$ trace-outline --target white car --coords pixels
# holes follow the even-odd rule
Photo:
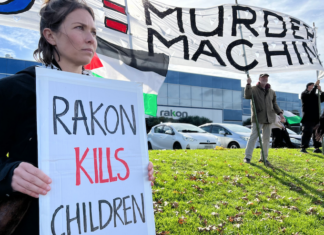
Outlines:
[[[151,149],[212,149],[220,145],[217,137],[213,135],[208,133],[200,128],[190,124],[174,123],[163,123],[158,125],[154,126],[148,134],[148,148]]]

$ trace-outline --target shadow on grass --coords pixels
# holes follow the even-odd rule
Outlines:
[[[278,168],[266,168],[262,166],[252,163],[250,164],[258,168],[268,174],[272,176],[282,184],[288,187],[291,187],[290,183],[295,183],[302,187],[303,190],[299,191],[293,190],[292,191],[296,192],[302,196],[307,196],[312,199],[313,203],[323,198],[324,194],[323,192],[319,191],[318,191],[314,188],[306,184],[298,178],[295,177]],[[295,182],[289,182],[282,179],[277,176],[276,172],[280,172],[282,176],[289,178]],[[303,189],[307,189],[313,196],[306,194],[305,190]],[[319,205],[324,208],[324,207],[323,203]]]
[[[313,155],[311,156],[319,158],[324,159],[324,155],[320,154],[322,155],[319,154],[311,153],[310,152],[306,155]]]

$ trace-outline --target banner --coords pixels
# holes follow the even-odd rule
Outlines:
[[[316,46],[313,28],[301,20],[289,15],[260,7],[227,4],[205,9],[197,8],[183,8],[170,6],[156,1],[146,0],[87,0],[86,2],[94,9],[96,16],[96,23],[99,37],[116,45],[135,50],[146,51],[150,55],[157,53],[164,53],[171,57],[170,64],[178,66],[206,68],[242,73],[248,69],[250,73],[279,72],[310,70],[323,70]],[[39,1],[24,1],[14,0],[0,6],[0,24],[34,29],[38,29],[39,21],[38,11],[41,5]],[[242,49],[243,44],[246,50],[245,54]],[[247,65],[243,59],[246,55]],[[17,12],[21,14],[11,15]],[[243,38],[241,38],[241,29]]]
[[[46,196],[40,196],[39,201],[40,234],[65,234],[69,235],[89,233],[94,234],[155,234],[155,229],[151,188],[147,170],[148,162],[147,141],[145,128],[142,89],[142,84],[105,79],[40,68],[36,68],[38,159],[39,168],[52,179],[51,190]]]

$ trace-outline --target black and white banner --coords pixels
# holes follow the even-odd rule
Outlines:
[[[170,65],[215,69],[243,73],[246,69],[253,73],[297,71],[306,70],[324,70],[317,51],[315,33],[313,28],[301,20],[286,14],[258,7],[243,5],[233,5],[227,4],[205,9],[173,7],[156,1],[146,0],[87,0],[88,5],[94,9],[98,34],[102,39],[123,47],[148,52],[148,55],[155,53],[164,53],[170,56]],[[28,28],[37,30],[39,23],[38,12],[41,6],[41,1],[25,1],[31,3],[25,6],[25,11],[13,4],[20,0],[14,0],[0,6],[0,24]],[[247,66],[244,58],[246,54]],[[242,44],[245,48],[245,55]]]

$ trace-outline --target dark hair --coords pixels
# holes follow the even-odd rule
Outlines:
[[[83,9],[89,12],[93,19],[95,19],[94,13],[91,7],[87,6],[87,4],[82,0],[46,0],[45,5],[41,8],[40,13],[41,20],[40,21],[40,33],[41,35],[39,40],[38,47],[34,52],[33,55],[36,60],[45,64],[46,65],[50,65],[54,58],[54,53],[56,53],[60,60],[60,56],[55,46],[49,44],[43,35],[43,29],[48,28],[54,32],[58,32],[61,25],[69,14],[75,10],[79,9]]]

